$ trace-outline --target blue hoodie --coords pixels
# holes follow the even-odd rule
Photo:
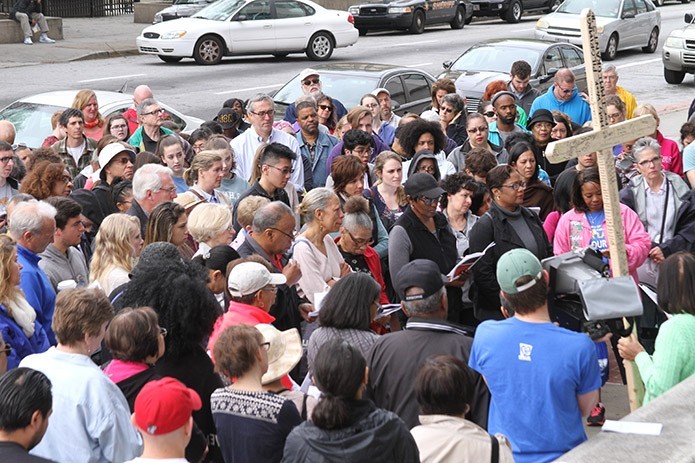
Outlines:
[[[551,111],[557,110],[569,115],[573,122],[582,125],[586,122],[591,120],[591,113],[590,106],[581,97],[575,84],[571,98],[567,101],[561,101],[557,100],[554,94],[554,84],[546,91],[546,93],[535,99],[531,107],[529,117],[532,117],[536,109],[543,108]]]

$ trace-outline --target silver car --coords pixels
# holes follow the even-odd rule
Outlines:
[[[24,97],[12,103],[0,111],[0,120],[10,120],[15,126],[17,134],[15,138],[17,142],[25,143],[28,147],[36,148],[40,147],[44,139],[52,133],[51,118],[56,111],[70,107],[78,90],[48,92]],[[131,95],[116,92],[95,90],[100,113],[105,117],[117,112],[123,112],[133,104]],[[201,125],[203,120],[185,115],[167,105],[160,102],[162,106],[184,133],[190,133]]]
[[[196,13],[216,0],[174,0],[172,5],[156,13],[154,17],[153,23],[157,23],[184,17],[189,17]]]
[[[644,53],[653,53],[657,50],[661,21],[660,13],[650,0],[566,0],[555,12],[545,16],[538,20],[534,36],[539,39],[568,42],[576,45],[581,46],[580,17],[581,11],[586,8],[591,8],[596,16],[600,46],[604,60],[613,60],[619,50],[641,47]]]

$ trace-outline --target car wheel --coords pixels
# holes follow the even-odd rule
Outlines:
[[[311,60],[320,61],[328,60],[332,55],[334,47],[332,39],[326,32],[318,32],[310,38],[306,53]]]
[[[605,61],[609,61],[614,60],[617,54],[619,40],[618,35],[615,33],[610,36],[607,44],[606,49],[602,55],[602,56]]]
[[[468,25],[472,22],[473,18],[473,16],[470,17],[465,20],[465,24]]]
[[[176,63],[180,61],[181,61],[182,57],[176,57],[170,56],[158,55],[159,59],[160,59],[164,62],[169,63]]]
[[[422,34],[425,29],[425,13],[421,10],[416,10],[413,16],[412,23],[408,31],[413,34]]]
[[[551,13],[557,10],[564,0],[551,0],[549,5],[547,9],[544,11],[547,13]]]
[[[644,53],[654,53],[656,50],[658,45],[659,31],[656,27],[650,32],[649,40],[647,46],[641,48]]]
[[[464,27],[466,14],[465,7],[459,6],[456,11],[455,15],[450,24],[452,29],[461,29]]]
[[[664,78],[668,84],[679,84],[683,81],[685,76],[685,72],[674,71],[664,68]]]
[[[220,38],[210,35],[206,36],[203,36],[197,43],[194,49],[193,57],[198,64],[205,65],[214,65],[219,64],[224,54],[224,46]]]
[[[510,5],[508,10],[504,14],[504,20],[510,23],[518,23],[521,19],[523,12],[523,6],[518,0],[514,0]]]
[[[368,33],[368,29],[364,28],[358,28],[359,36],[366,36]]]

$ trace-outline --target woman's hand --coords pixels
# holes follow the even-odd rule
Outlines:
[[[648,256],[657,264],[661,264],[665,259],[665,257],[662,250],[657,246],[656,246],[650,250]]]
[[[631,337],[624,337],[618,340],[618,350],[621,357],[625,360],[633,361],[639,353],[644,351],[643,347],[636,339],[634,335],[629,336]]]

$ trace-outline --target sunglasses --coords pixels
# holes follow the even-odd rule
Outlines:
[[[493,117],[495,116],[495,112],[493,111],[486,111],[488,112],[484,112],[483,115],[487,117]]]
[[[332,110],[332,106],[328,105],[318,105],[318,108],[322,110]]]
[[[308,86],[312,84],[316,84],[320,83],[320,79],[318,78],[314,78],[316,79],[308,79],[303,81],[302,84],[306,86]]]

